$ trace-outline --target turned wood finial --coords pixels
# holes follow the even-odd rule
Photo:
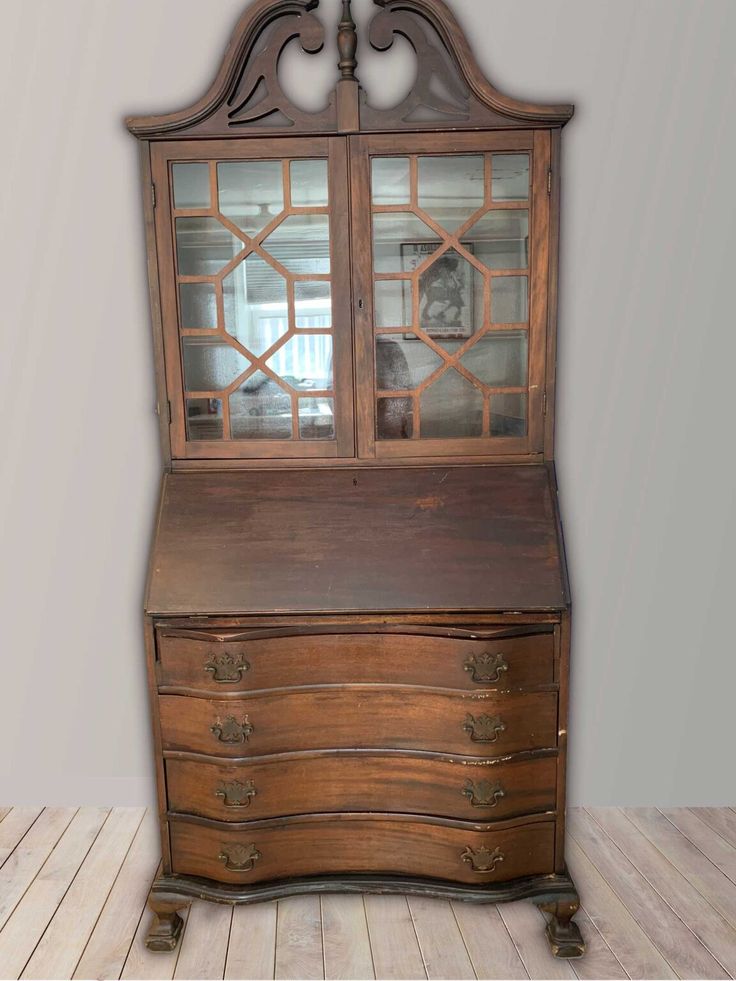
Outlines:
[[[349,80],[356,79],[355,70],[357,66],[356,54],[357,46],[357,38],[356,25],[352,18],[351,9],[351,0],[342,0],[342,19],[338,28],[338,48],[340,59],[338,66],[341,72],[342,79]]]

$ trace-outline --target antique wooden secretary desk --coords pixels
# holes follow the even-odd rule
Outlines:
[[[325,29],[312,11],[318,0],[255,0],[241,18],[214,84],[191,110],[127,121],[142,147],[148,251],[165,471],[146,597],[146,634],[156,751],[164,870],[151,891],[151,949],[172,949],[182,928],[179,911],[195,897],[236,904],[309,891],[411,892],[481,902],[531,898],[547,912],[551,947],[560,956],[580,956],[584,947],[573,917],[579,902],[564,861],[566,733],[570,612],[553,461],[560,132],[573,107],[529,104],[502,95],[484,78],[455,19],[441,0],[378,0],[368,41],[383,51],[400,35],[416,52],[417,78],[403,101],[391,109],[378,109],[356,79],[357,32],[346,0],[338,30],[339,76],[321,111],[307,111],[286,98],[277,73],[281,53],[292,41],[311,54],[322,49]]]

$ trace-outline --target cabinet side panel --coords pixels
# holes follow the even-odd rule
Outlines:
[[[556,811],[557,815],[555,841],[555,872],[563,872],[565,867],[566,787],[568,728],[569,679],[570,643],[570,610],[563,613],[560,625],[556,630],[558,645],[558,672],[559,694],[558,721],[557,797]]]
[[[531,195],[532,234],[530,271],[531,287],[529,322],[529,450],[541,453],[544,443],[544,427],[543,406],[545,375],[548,310],[549,258],[550,240],[548,178],[550,162],[550,135],[548,131],[534,131],[533,168]]]
[[[544,455],[546,460],[552,460],[554,455],[556,396],[557,333],[558,311],[559,254],[560,208],[560,189],[561,185],[560,166],[561,129],[554,129],[551,133],[550,162],[549,261],[547,344],[546,386],[546,404],[544,446]]]
[[[163,758],[159,711],[159,701],[157,695],[157,670],[155,634],[152,617],[144,616],[144,630],[149,697],[153,735],[153,745],[155,761],[158,815],[160,828],[163,868],[163,872],[168,875],[171,870],[171,860],[169,827],[167,817],[167,795],[165,771]]]
[[[169,417],[161,312],[159,271],[156,239],[154,198],[155,194],[151,166],[150,145],[148,141],[142,141],[140,147],[140,166],[143,200],[144,222],[150,304],[152,327],[157,400],[156,408],[159,420],[159,430],[164,468],[169,469],[171,461],[171,451]]]

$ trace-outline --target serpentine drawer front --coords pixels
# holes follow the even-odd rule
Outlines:
[[[557,746],[557,692],[470,694],[411,689],[348,686],[340,689],[303,690],[218,700],[175,695],[159,695],[163,750],[185,751],[215,756],[238,758],[302,750],[374,748],[422,750],[485,757],[501,756],[524,750],[551,748]]]
[[[424,876],[475,884],[499,882],[553,870],[554,822],[510,824],[502,830],[482,830],[474,824],[439,824],[407,817],[346,814],[323,817],[284,819],[272,822],[255,822],[249,827],[235,831],[227,825],[201,825],[178,819],[170,820],[173,873],[194,875],[227,883],[250,883],[327,873],[387,873]]]
[[[223,693],[312,685],[373,683],[426,686],[472,690],[525,688],[553,684],[553,636],[550,631],[479,640],[405,634],[325,634],[261,638],[255,630],[253,638],[243,639],[243,633],[191,631],[158,631],[160,687],[209,691],[218,697]]]
[[[522,814],[555,810],[557,759],[553,756],[500,763],[425,755],[403,755],[362,750],[313,754],[295,753],[287,757],[264,757],[233,765],[167,758],[166,765],[169,810],[230,822],[239,822],[296,814],[349,811],[385,811],[433,815],[476,821],[494,821]]]

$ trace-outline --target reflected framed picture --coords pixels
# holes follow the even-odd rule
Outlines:
[[[429,265],[419,277],[419,326],[431,337],[440,339],[467,339],[474,333],[474,267],[454,250],[450,249]],[[413,272],[438,250],[439,242],[415,242],[401,244],[402,268],[404,272]],[[405,311],[405,323],[413,323],[413,312],[410,307],[411,292],[404,300],[410,306]],[[463,248],[473,254],[473,243],[462,242]]]

